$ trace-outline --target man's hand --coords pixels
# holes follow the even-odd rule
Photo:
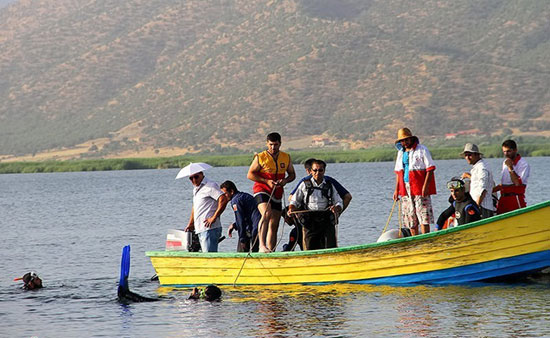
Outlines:
[[[228,227],[228,231],[227,234],[228,238],[232,238],[232,232],[234,231],[235,227],[235,223],[233,223]]]
[[[513,160],[509,158],[506,158],[505,162],[504,160],[504,164],[508,167],[509,170],[513,170]]]
[[[289,205],[287,213],[288,217],[292,217],[291,218],[293,217],[293,213],[295,209],[295,206],[291,204],[292,205]]]
[[[331,207],[330,205],[330,210],[335,214],[339,215],[343,209],[339,206],[332,205]]]
[[[273,180],[266,180],[266,186],[267,184],[269,188],[273,189],[277,186],[277,182]]]
[[[208,218],[204,221],[204,225],[206,228],[210,228],[212,224],[216,221],[216,217],[215,216],[211,216],[213,217]]]
[[[194,224],[188,224],[186,228],[183,230],[186,232],[193,232],[194,230]]]
[[[399,195],[397,190],[395,190],[393,194],[393,200],[395,201],[399,200]]]

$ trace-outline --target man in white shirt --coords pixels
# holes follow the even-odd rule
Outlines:
[[[325,180],[324,175],[326,164],[323,160],[314,160],[311,167],[312,178],[301,183],[295,193],[292,197],[290,202],[288,214],[292,216],[297,209],[304,209],[305,212],[301,214],[303,222],[304,241],[303,246],[305,250],[311,250],[329,248],[333,248],[337,246],[336,238],[335,221],[338,216],[342,211],[342,207],[343,203],[335,188],[330,183]]]
[[[502,145],[503,154],[505,155],[505,159],[503,163],[501,177],[501,184],[495,187],[493,191],[500,191],[500,196],[497,207],[497,214],[500,214],[522,208],[526,206],[525,196],[525,192],[530,171],[530,167],[526,160],[517,152],[517,145],[515,141],[511,140],[505,140]]]
[[[461,154],[472,167],[470,182],[470,188],[469,192],[472,198],[480,208],[482,218],[486,218],[494,216],[496,208],[493,203],[492,194],[494,186],[494,181],[492,173],[487,163],[484,161],[477,145],[471,143],[467,143],[464,148],[464,150]]]
[[[185,231],[195,231],[199,236],[202,252],[218,252],[218,242],[222,232],[222,226],[219,218],[225,209],[228,200],[224,193],[215,182],[207,180],[202,171],[188,176],[194,187],[193,194],[193,205],[191,215]]]

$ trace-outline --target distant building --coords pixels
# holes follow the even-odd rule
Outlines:
[[[318,137],[316,137],[312,139],[311,147],[323,147],[331,145],[335,145],[333,144],[335,143],[328,138]]]

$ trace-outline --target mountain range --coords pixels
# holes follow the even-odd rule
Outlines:
[[[423,0],[413,1],[391,0],[140,0],[118,1],[90,0],[18,0],[0,8],[0,160],[63,151],[73,157],[161,154],[206,151],[239,151],[261,146],[268,132],[279,131],[290,145],[306,147],[316,138],[356,148],[392,142],[398,128],[406,125],[421,136],[443,140],[446,135],[474,131],[478,135],[510,134],[550,136],[550,2],[543,0]]]

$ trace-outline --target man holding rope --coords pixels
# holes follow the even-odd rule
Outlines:
[[[255,182],[253,187],[254,197],[258,205],[258,209],[262,217],[260,221],[258,234],[260,247],[258,252],[271,252],[275,251],[277,242],[277,233],[281,216],[282,209],[283,187],[288,183],[293,181],[296,175],[289,154],[279,151],[281,144],[281,134],[274,132],[267,135],[267,150],[260,153],[255,156],[248,172],[247,178]]]
[[[321,160],[314,160],[311,167],[312,178],[308,180],[303,181],[298,187],[290,202],[288,214],[291,215],[300,213],[300,217],[302,217],[304,226],[304,250],[311,250],[337,247],[335,226],[337,218],[342,211],[342,200],[332,185],[325,179],[324,175],[326,167],[326,163]],[[301,208],[305,210],[297,210]]]

